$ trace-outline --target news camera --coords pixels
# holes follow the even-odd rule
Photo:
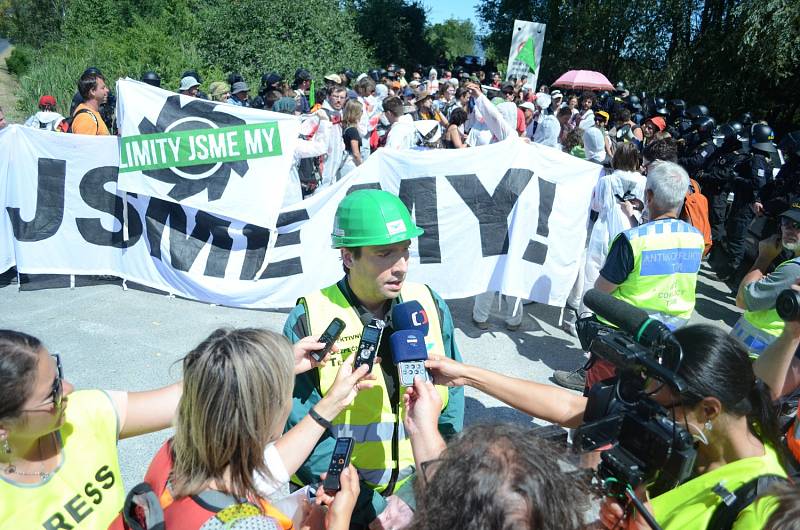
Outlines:
[[[637,504],[632,491],[642,484],[654,496],[674,488],[690,477],[696,456],[696,451],[691,434],[673,418],[673,414],[650,397],[664,385],[679,393],[685,389],[685,383],[678,373],[682,357],[681,347],[665,324],[651,318],[642,310],[592,288],[586,294],[583,302],[599,316],[619,327],[613,327],[597,320],[582,319],[578,323],[578,331],[582,346],[593,354],[593,359],[602,359],[612,364],[618,373],[615,379],[598,383],[589,390],[584,423],[575,431],[574,442],[578,450],[589,451],[610,445],[610,449],[602,451],[597,476],[607,494],[630,498]]]

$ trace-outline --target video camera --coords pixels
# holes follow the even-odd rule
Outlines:
[[[631,493],[636,486],[645,485],[651,494],[657,495],[678,486],[691,475],[696,455],[692,435],[674,420],[670,412],[651,398],[654,389],[648,387],[649,382],[656,381],[679,393],[685,389],[685,383],[677,373],[682,359],[681,347],[667,327],[640,309],[592,288],[585,294],[584,301],[589,308],[619,328],[594,320],[582,319],[577,325],[582,346],[598,358],[609,362],[615,367],[618,377],[595,385],[590,390],[583,424],[575,432],[574,443],[580,450],[589,451],[611,444],[611,448],[602,452],[597,474],[608,494],[622,496]]]

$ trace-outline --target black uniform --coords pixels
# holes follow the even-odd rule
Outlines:
[[[705,170],[713,155],[716,150],[716,146],[709,140],[703,140],[693,148],[689,148],[685,156],[679,157],[679,164],[686,170],[690,177],[694,178],[701,171]]]
[[[699,174],[697,179],[701,186],[702,193],[707,198],[709,206],[709,221],[711,229],[712,240],[715,244],[712,249],[713,254],[718,254],[724,238],[728,204],[727,199],[729,194],[732,190],[738,173],[742,167],[747,165],[750,155],[743,154],[733,146],[724,145],[715,152],[710,158],[707,168]],[[737,145],[738,140],[734,140]]]
[[[762,203],[761,193],[768,180],[772,180],[771,169],[768,159],[759,151],[751,149],[751,156],[748,164],[744,164],[741,171],[737,172],[737,177],[734,183],[734,199],[727,225],[727,239],[731,270],[735,272],[743,261],[745,250],[745,241],[747,230],[755,216],[753,209],[754,202]],[[742,275],[740,270],[737,276]]]

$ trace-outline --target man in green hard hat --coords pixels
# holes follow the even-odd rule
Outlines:
[[[293,344],[305,336],[320,337],[334,318],[343,320],[346,326],[336,343],[337,348],[326,363],[296,377],[292,409],[287,425],[288,429],[309,415],[329,430],[292,480],[299,484],[311,484],[319,481],[319,475],[327,470],[336,438],[348,436],[356,440],[350,462],[357,468],[361,482],[361,492],[353,517],[355,527],[365,527],[386,509],[380,523],[386,523],[387,514],[409,510],[405,503],[411,503],[409,479],[416,470],[410,442],[403,425],[404,406],[397,366],[393,362],[388,338],[394,330],[388,321],[378,348],[379,362],[371,370],[377,381],[375,387],[360,391],[351,406],[334,418],[324,418],[312,408],[332,385],[340,365],[358,350],[364,325],[374,319],[387,321],[395,304],[412,301],[420,302],[430,326],[426,338],[428,353],[460,360],[461,356],[455,343],[453,321],[446,303],[426,285],[407,282],[410,240],[424,233],[412,220],[408,210],[398,197],[382,190],[358,190],[343,199],[336,212],[332,236],[333,247],[340,249],[345,276],[335,284],[301,298],[290,314],[284,327],[284,334]],[[461,430],[463,424],[464,402],[463,389],[435,386],[443,402],[438,431],[446,438]]]

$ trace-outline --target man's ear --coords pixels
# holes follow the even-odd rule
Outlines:
[[[352,267],[355,258],[354,257],[352,252],[347,248],[341,248],[341,257],[343,263],[348,269]]]

